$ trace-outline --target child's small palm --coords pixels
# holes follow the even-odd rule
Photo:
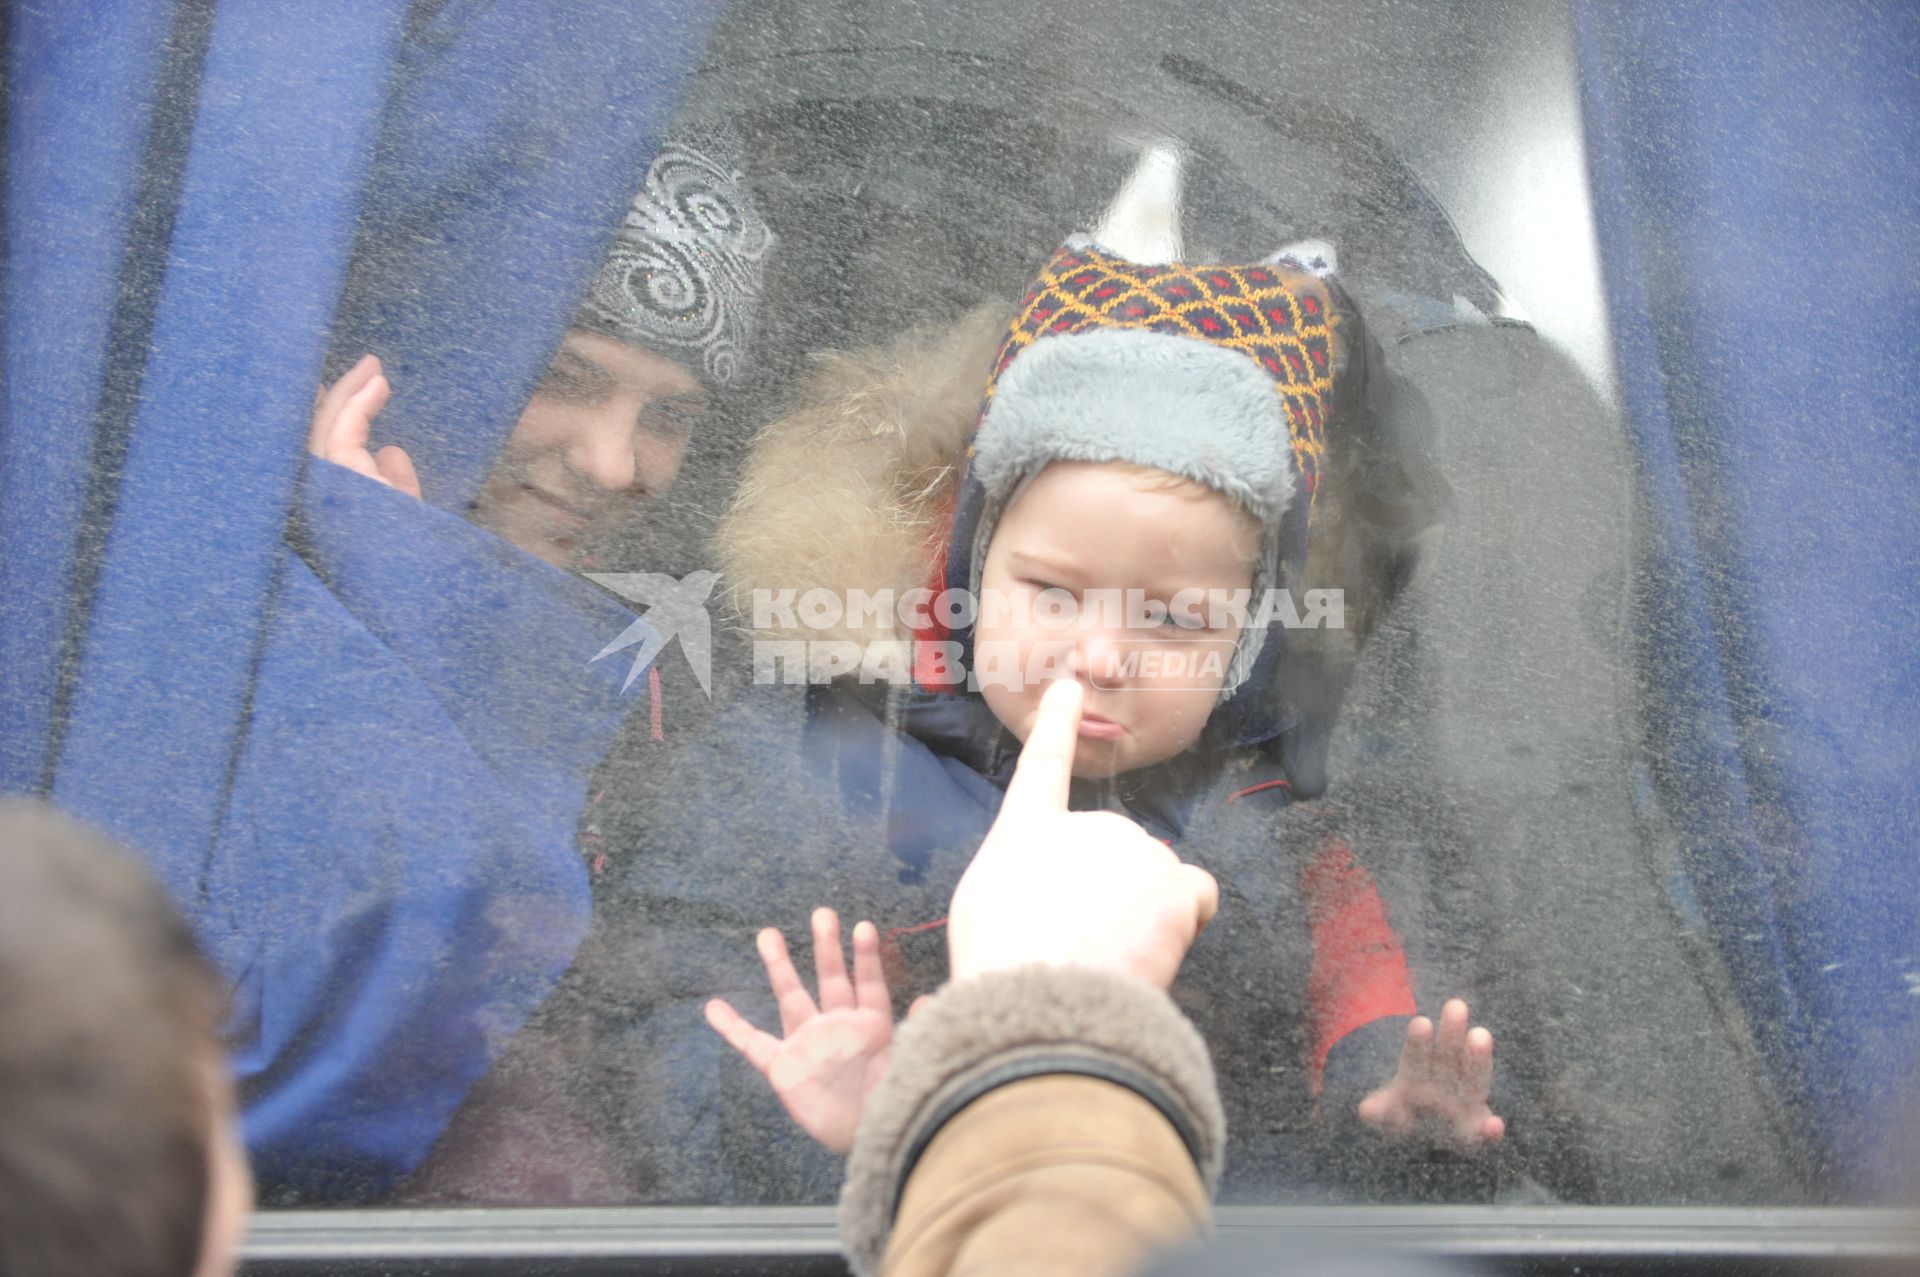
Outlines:
[[[822,1011],[783,1040],[765,1076],[795,1122],[826,1147],[843,1152],[851,1147],[867,1097],[884,1075],[891,1053],[894,1026],[890,1012],[864,1008]]]
[[[1455,1146],[1471,1150],[1497,1144],[1504,1136],[1506,1123],[1489,1108],[1494,1040],[1482,1027],[1467,1028],[1471,1012],[1465,1003],[1455,998],[1444,1006],[1438,1028],[1424,1016],[1411,1021],[1395,1077],[1361,1101],[1358,1112],[1361,1119],[1394,1138],[1407,1138],[1424,1129],[1442,1128]]]
[[[869,1094],[883,1076],[890,1057],[894,1028],[890,996],[882,972],[876,930],[870,922],[856,926],[853,939],[854,969],[851,981],[841,954],[838,918],[831,909],[816,909],[812,919],[819,993],[817,1006],[800,981],[779,931],[770,928],[759,933],[757,945],[781,1014],[783,1039],[755,1027],[723,1000],[715,999],[706,1006],[707,1022],[764,1076],[795,1122],[826,1147],[843,1153],[850,1149]]]

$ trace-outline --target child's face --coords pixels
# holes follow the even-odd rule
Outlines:
[[[1081,777],[1111,776],[1173,758],[1194,744],[1215,706],[1240,628],[1224,617],[1217,628],[1194,627],[1192,615],[1143,626],[1115,603],[1132,590],[1146,604],[1169,605],[1181,594],[1250,590],[1259,532],[1252,518],[1219,493],[1123,465],[1056,462],[1041,470],[1004,512],[987,547],[974,649],[984,697],[1002,724],[1024,742],[1049,676],[1001,678],[990,673],[1046,671],[1079,678],[1088,689],[1074,772]],[[1072,619],[1063,623],[1050,604],[1072,598]]]

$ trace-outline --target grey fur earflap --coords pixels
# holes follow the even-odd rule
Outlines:
[[[1036,342],[1004,371],[974,439],[973,470],[992,497],[1005,497],[1019,481],[1051,461],[1126,462],[1184,476],[1230,497],[1265,525],[1277,520],[1294,494],[1287,425],[1270,377],[1247,356],[1228,348],[1165,333],[1124,329],[1099,329],[1071,337]]]

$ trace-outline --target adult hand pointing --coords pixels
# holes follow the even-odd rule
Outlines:
[[[956,982],[993,971],[1035,964],[1076,965],[1131,974],[1165,990],[1171,983],[1190,945],[1218,908],[1218,886],[1209,873],[1180,859],[1135,822],[1115,812],[1071,812],[1067,805],[1084,692],[1077,680],[1063,678],[1047,689],[995,823],[954,892],[948,923],[951,976]]]

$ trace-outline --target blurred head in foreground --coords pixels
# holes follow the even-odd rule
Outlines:
[[[177,911],[138,861],[97,834],[36,802],[0,801],[0,1273],[51,1277],[205,1277],[233,1272],[235,1249],[251,1204],[251,1182],[237,1136],[231,1085],[217,1037],[225,1003],[220,984]]]

